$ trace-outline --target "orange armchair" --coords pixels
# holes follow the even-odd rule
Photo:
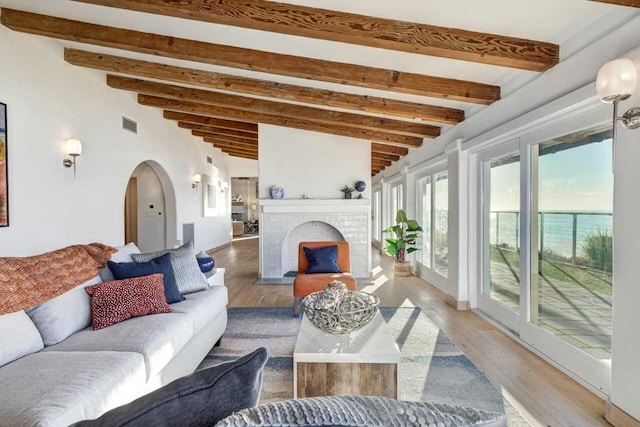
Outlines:
[[[338,280],[344,283],[349,290],[353,291],[357,290],[357,285],[355,279],[350,272],[350,250],[349,243],[345,241],[325,241],[323,242],[303,242],[299,243],[298,263],[298,273],[294,281],[293,287],[294,297],[294,316],[298,316],[300,311],[300,305],[301,299],[310,294],[324,289],[331,281]],[[320,273],[306,274],[309,264],[305,254],[304,248],[317,248],[331,246],[337,246],[337,263],[341,273]]]

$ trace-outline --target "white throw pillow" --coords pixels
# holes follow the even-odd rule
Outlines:
[[[119,250],[117,252],[113,253],[110,260],[114,262],[134,262],[131,256],[133,254],[141,254],[139,249],[132,241],[124,246],[115,247]],[[100,276],[104,282],[111,281],[115,280],[114,276],[107,266],[100,270]]]
[[[36,327],[27,314],[23,311],[10,313],[0,316],[0,367],[24,356],[34,353],[44,348],[42,339]]]
[[[91,313],[91,298],[84,289],[87,286],[97,284],[102,282],[101,276],[97,275],[95,277],[57,297],[43,303],[37,306],[27,309],[26,312],[29,316],[37,328],[41,336],[45,346],[50,346],[58,343],[62,341],[72,334],[89,326],[92,320]]]

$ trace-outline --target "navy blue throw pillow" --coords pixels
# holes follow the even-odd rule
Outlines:
[[[337,263],[337,245],[329,246],[317,248],[313,248],[303,247],[309,266],[306,272],[307,274],[324,273],[339,273],[341,272]]]
[[[163,282],[166,301],[170,304],[182,301],[184,298],[179,291],[177,285],[175,276],[171,262],[171,255],[168,253],[146,262],[130,262],[120,263],[108,261],[108,266],[113,274],[114,278],[118,280],[149,275],[159,273],[164,274]]]

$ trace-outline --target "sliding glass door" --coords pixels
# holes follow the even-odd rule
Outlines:
[[[480,157],[481,204],[482,208],[481,221],[481,245],[482,261],[481,266],[482,276],[478,304],[481,309],[515,332],[519,332],[520,296],[521,292],[520,253],[520,173],[521,166],[520,162],[519,147],[518,143],[512,143],[487,152]]]
[[[611,357],[613,271],[613,241],[612,236],[613,214],[612,134],[611,126],[607,123],[531,145],[531,181],[533,190],[530,195],[531,227],[530,234],[530,317],[522,337],[561,363],[580,366],[588,373],[581,373],[590,383],[604,389],[599,383],[607,383],[608,361]]]
[[[570,121],[522,133],[517,140],[476,154],[478,177],[478,268],[477,308],[517,335],[522,340],[581,379],[608,394],[610,385],[613,273],[613,245],[612,232],[613,216],[612,129],[601,110],[594,110],[574,121],[604,123],[599,125],[587,124],[570,131]]]

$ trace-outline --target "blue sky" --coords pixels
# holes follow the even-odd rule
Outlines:
[[[541,156],[539,160],[539,210],[544,211],[556,210],[561,211],[612,211],[613,199],[613,182],[611,148],[611,139],[600,143],[593,143],[551,154]],[[492,168],[491,191],[492,195],[491,210],[519,210],[519,162]]]

